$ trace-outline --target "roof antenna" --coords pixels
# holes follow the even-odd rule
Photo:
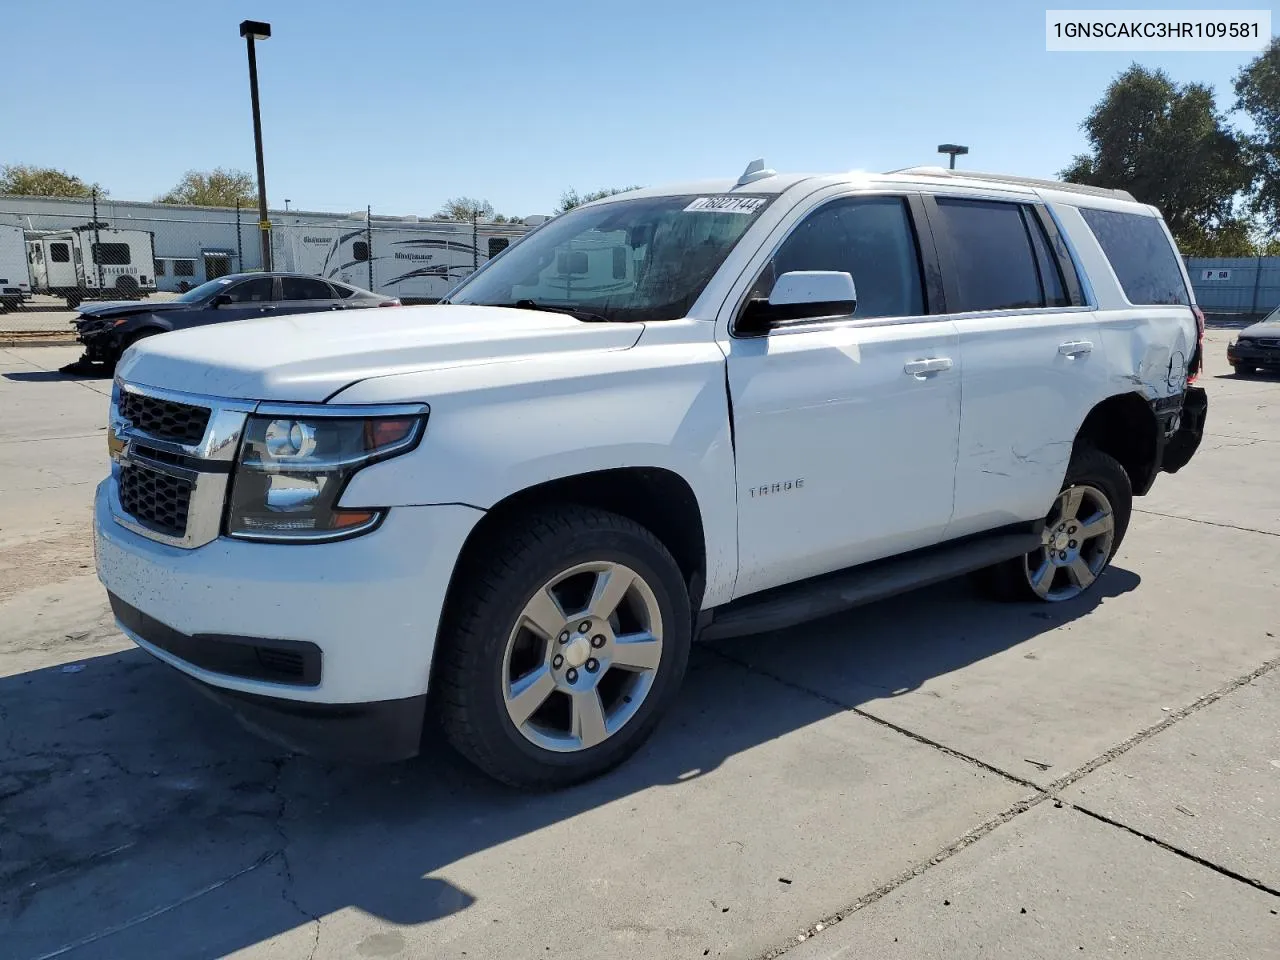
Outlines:
[[[749,163],[737,182],[736,186],[742,186],[761,179],[772,177],[776,175],[776,171],[765,168],[763,158],[759,158]]]

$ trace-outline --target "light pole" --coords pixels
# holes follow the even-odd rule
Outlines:
[[[240,36],[246,38],[256,156],[259,209],[259,224],[263,269],[268,272],[272,269],[270,227],[267,204],[257,74],[255,41],[267,39],[272,35],[269,23],[247,20],[240,23]]]
[[[966,155],[970,152],[967,146],[945,143],[938,146],[937,151],[941,154],[945,153],[950,155],[950,160],[949,169],[955,169],[955,160],[957,155]]]
[[[289,205],[291,201],[288,197],[284,201],[285,207],[285,211],[288,212],[289,210]]]

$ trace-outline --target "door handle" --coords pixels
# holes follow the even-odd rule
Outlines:
[[[1058,348],[1058,353],[1063,356],[1071,358],[1088,354],[1092,351],[1093,345],[1091,341],[1072,341],[1060,344]]]
[[[945,371],[951,369],[953,361],[949,358],[931,358],[929,359],[921,359],[907,362],[904,366],[904,372],[922,379],[928,375]]]

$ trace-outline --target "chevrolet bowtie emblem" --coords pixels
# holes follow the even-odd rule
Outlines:
[[[110,458],[114,461],[120,461],[126,457],[128,448],[128,441],[116,434],[114,426],[109,426],[107,433],[107,445]]]

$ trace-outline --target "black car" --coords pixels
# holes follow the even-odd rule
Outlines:
[[[78,339],[87,349],[78,365],[101,363],[112,369],[126,348],[138,340],[159,333],[203,325],[277,315],[400,305],[399,299],[308,275],[285,273],[231,274],[199,285],[173,300],[158,302],[111,302],[82,306],[74,322]]]
[[[1240,331],[1237,339],[1229,344],[1227,349],[1228,359],[1236,374],[1248,374],[1260,369],[1270,372],[1280,372],[1280,306],[1262,320]]]

